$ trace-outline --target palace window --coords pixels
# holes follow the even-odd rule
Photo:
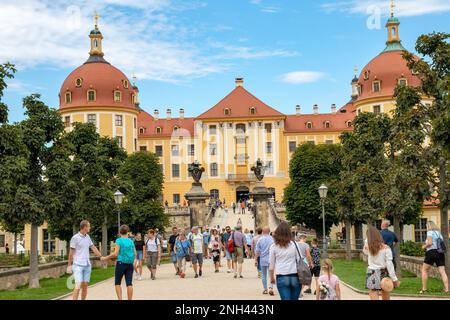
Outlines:
[[[178,164],[172,164],[172,177],[176,177],[174,178],[180,177],[180,165]]]
[[[272,125],[271,123],[267,123],[264,125],[266,133],[271,133],[272,131]]]
[[[179,205],[181,200],[180,201],[181,197],[180,199],[180,194],[173,194],[173,203]]]
[[[381,84],[380,81],[374,81],[373,84],[373,92],[380,92],[381,88]]]
[[[120,91],[115,91],[114,94],[114,101],[117,102],[121,102],[122,98],[121,100],[122,95]]]
[[[50,232],[49,234],[48,229],[43,229],[43,253],[49,254],[50,253],[55,253],[55,239],[51,237]]]
[[[96,101],[96,91],[94,90],[88,90],[87,93],[87,100],[91,102]]]
[[[71,120],[70,116],[65,116],[64,121],[64,126],[67,128],[71,126]]]
[[[313,126],[312,122],[307,122],[306,125],[308,129],[312,129]]]
[[[231,114],[231,110],[229,108],[225,108],[224,111],[224,115],[230,115]]]
[[[72,93],[69,91],[65,93],[65,103],[71,103],[72,101]]]
[[[123,148],[123,137],[121,136],[117,136],[116,139],[118,144],[120,148]]]
[[[127,89],[129,86],[129,84],[127,80],[122,80],[123,87]]]
[[[162,157],[163,155],[163,146],[161,145],[156,145],[155,148],[155,153],[157,157]]]
[[[297,145],[296,141],[289,141],[289,152],[295,152],[295,151],[297,147]]]
[[[195,145],[193,144],[189,144],[188,147],[188,155],[190,156],[194,156],[195,154]]]
[[[250,108],[250,113],[251,115],[255,115],[256,113],[256,109],[257,108],[254,107]]]
[[[308,140],[307,143],[310,144],[314,145],[315,143],[315,141],[313,140]]]
[[[157,127],[156,129],[156,133],[159,134],[163,133],[162,132],[162,128],[161,127]]]
[[[407,86],[407,80],[406,78],[402,78],[398,80],[398,84],[401,86]]]
[[[379,114],[380,112],[381,114],[381,106],[379,105],[374,105],[373,108],[373,113]]]
[[[174,126],[173,128],[173,132],[176,133],[178,132],[179,127],[178,126]]]
[[[368,70],[367,69],[364,73],[364,80],[368,80],[370,75],[370,71]]]
[[[82,78],[77,78],[75,82],[76,86],[77,87],[81,87],[83,81]]]
[[[269,176],[270,175],[274,173],[273,162],[274,161],[267,161],[266,166],[266,172]]]
[[[145,128],[141,127],[139,130],[140,135],[141,134],[144,134],[145,132]]]
[[[219,190],[217,189],[211,189],[210,192],[210,198],[213,199],[219,199]]]
[[[244,124],[237,124],[236,127],[236,133],[239,134],[245,134],[246,130],[246,125]]]
[[[346,122],[347,127],[350,127],[348,128],[352,127],[352,120],[351,122],[350,120]]]
[[[331,128],[331,123],[329,121],[325,121],[324,126],[326,128]]]
[[[421,242],[421,243],[425,242],[425,241],[427,237],[427,220],[426,218],[422,218],[417,222],[415,223],[414,230],[415,242]]]
[[[137,118],[132,119],[134,120],[134,129],[138,128],[137,127]]]
[[[122,126],[123,124],[123,119],[122,115],[116,115],[115,118],[115,125],[118,126]]]
[[[266,153],[271,154],[272,152],[272,142],[266,142]]]
[[[96,124],[96,114],[88,114],[87,117],[87,122],[90,123]]]
[[[217,133],[217,126],[215,125],[210,125],[209,128],[209,134],[212,135],[216,135]]]
[[[179,146],[180,145],[176,144],[171,146],[171,150],[172,156],[179,156]]]
[[[210,176],[213,177],[217,177],[218,175],[218,164],[216,163],[211,163],[210,166]]]
[[[333,144],[333,140],[330,139],[326,139],[328,140],[325,140],[325,144]]]
[[[360,85],[359,84],[357,88],[358,90],[358,95],[361,95],[362,93],[362,86]]]
[[[140,146],[139,149],[141,151],[147,151],[147,146]]]
[[[209,145],[210,155],[213,156],[217,155],[217,144],[211,144]]]

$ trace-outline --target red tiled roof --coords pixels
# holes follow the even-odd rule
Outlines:
[[[285,115],[264,103],[241,86],[237,86],[234,90],[213,107],[196,118],[197,119],[206,119],[210,118],[214,119],[218,118],[222,118],[251,117],[259,118],[264,117],[285,117]],[[229,108],[231,112],[228,116],[224,114],[224,108]],[[257,111],[254,115],[250,114],[250,110],[253,106]]]
[[[187,135],[194,136],[194,118],[187,118],[179,119],[181,118],[161,119],[155,120],[155,118],[145,111],[141,110],[138,116],[138,138],[153,137],[169,137],[173,135],[177,136],[178,135],[186,136]],[[156,133],[156,128],[159,127],[162,129],[162,133]],[[174,128],[177,127],[181,129],[181,130],[174,134]],[[140,133],[142,128],[144,128],[144,133]]]
[[[400,78],[406,78],[409,86],[418,86],[422,83],[419,78],[411,72],[402,56],[402,51],[390,51],[386,52],[383,52],[370,61],[362,70],[357,83],[362,86],[362,93],[357,99],[357,101],[370,98],[379,97],[392,97],[394,93],[394,90]],[[381,90],[378,92],[373,92],[373,81],[380,80],[381,82]],[[367,80],[364,80],[365,71],[369,71],[369,76]]]
[[[310,133],[324,132],[347,131],[351,131],[353,127],[348,127],[347,124],[348,121],[353,121],[355,114],[351,112],[344,113],[336,112],[338,113],[326,114],[308,114],[292,115],[288,115],[285,122],[285,133]],[[326,128],[326,124],[327,120],[330,124],[330,128]],[[312,128],[307,127],[308,122],[312,123]]]

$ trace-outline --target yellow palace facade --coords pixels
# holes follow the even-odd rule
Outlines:
[[[218,103],[196,117],[185,117],[185,110],[155,110],[150,113],[140,107],[138,88],[125,74],[104,59],[103,36],[96,23],[89,36],[91,49],[88,60],[67,77],[60,89],[60,112],[67,130],[71,130],[74,122],[90,122],[95,124],[99,134],[116,138],[119,144],[129,153],[140,151],[154,152],[158,156],[165,179],[162,200],[171,205],[184,205],[184,194],[190,189],[192,181],[188,172],[188,165],[195,160],[199,161],[206,170],[202,179],[203,187],[214,198],[224,201],[226,205],[248,197],[256,181],[251,169],[257,159],[262,159],[267,168],[264,181],[277,201],[282,202],[284,189],[289,181],[289,161],[297,146],[302,143],[329,144],[339,143],[339,136],[343,132],[352,130],[352,119],[361,112],[388,113],[395,108],[394,89],[397,84],[418,86],[420,79],[409,70],[401,56],[403,49],[399,34],[399,21],[392,13],[386,25],[388,35],[385,49],[368,63],[351,81],[351,96],[348,103],[343,106],[330,105],[329,113],[319,113],[319,107],[314,105],[312,114],[304,114],[300,106],[293,106],[292,114],[285,114],[278,111],[275,106],[269,106],[247,90],[243,78],[236,78],[233,84],[230,80],[230,93],[224,97],[218,97]],[[423,219],[414,226],[405,226],[404,240],[424,241],[426,219],[439,223],[439,209],[433,204],[425,204]],[[39,251],[45,254],[45,250],[57,252],[64,249],[65,245],[52,238],[44,225],[40,230]],[[29,229],[25,229],[25,247],[29,248]],[[332,231],[332,239],[341,230],[339,226]],[[0,231],[0,240],[9,238]],[[424,98],[424,103],[432,102]]]

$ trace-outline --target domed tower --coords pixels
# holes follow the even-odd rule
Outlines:
[[[95,28],[89,34],[91,48],[88,60],[82,65],[74,70],[65,80],[60,90],[60,111],[67,130],[71,130],[73,123],[78,122],[83,123],[90,122],[95,124],[100,135],[117,138],[119,144],[129,153],[136,151],[137,145],[137,123],[138,109],[137,96],[138,90],[136,86],[132,84],[125,74],[105,60],[102,46],[103,36],[98,27],[98,15],[95,15]]]
[[[400,21],[394,14],[394,5],[392,0],[391,7],[391,14],[386,24],[388,35],[385,49],[362,69],[357,81],[352,80],[352,96],[358,114],[361,112],[390,113],[395,107],[396,102],[394,96],[394,91],[397,85],[407,85],[416,87],[421,84],[419,77],[409,69],[405,60],[403,59],[402,54],[406,50],[401,43],[399,32]],[[424,103],[428,103],[427,99],[424,97]]]

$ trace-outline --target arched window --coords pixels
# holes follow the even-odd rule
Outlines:
[[[175,133],[178,132],[179,127],[178,126],[174,126],[173,128],[173,132]]]
[[[368,80],[370,75],[370,71],[368,70],[367,69],[364,73],[364,80]]]
[[[237,124],[236,127],[236,133],[239,134],[245,134],[246,130],[246,125],[244,124]]]
[[[94,41],[94,47],[97,48],[98,46],[98,41],[96,38]]]
[[[123,87],[127,89],[129,86],[129,84],[127,80],[122,80]]]
[[[312,122],[307,122],[306,125],[308,129],[312,129],[313,127],[313,126]]]
[[[225,108],[224,111],[224,115],[230,115],[231,113],[230,109],[229,108]]]
[[[141,134],[144,134],[145,132],[145,128],[141,127],[139,130],[140,135]]]
[[[122,95],[121,91],[116,90],[114,93],[114,101],[117,102],[121,102]]]
[[[91,102],[94,101],[96,101],[96,91],[94,90],[88,90],[87,93],[87,100]]]
[[[65,94],[65,103],[71,103],[72,101],[72,93],[69,91],[68,90]]]
[[[156,129],[156,133],[159,134],[163,133],[162,132],[162,128],[161,127],[157,127]]]
[[[256,113],[256,108],[252,107],[250,109],[250,113],[251,115],[255,115]]]
[[[352,125],[352,121],[348,120],[346,123],[347,127],[351,127]]]
[[[331,123],[329,121],[325,121],[324,125],[326,129],[327,128],[331,128]]]
[[[407,86],[407,79],[405,78],[401,78],[398,80],[398,84],[401,86]]]
[[[77,78],[75,82],[76,86],[77,87],[81,87],[83,81],[82,78]]]

